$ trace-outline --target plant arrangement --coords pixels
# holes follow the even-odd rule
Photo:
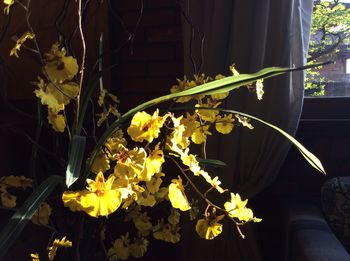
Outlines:
[[[61,38],[54,42],[49,50],[42,51],[37,40],[37,35],[30,23],[31,1],[4,0],[4,13],[9,16],[13,8],[22,8],[27,17],[27,29],[14,42],[14,47],[7,52],[15,59],[21,59],[22,52],[33,52],[41,62],[41,70],[33,78],[33,92],[45,111],[41,117],[52,130],[52,135],[62,135],[68,155],[63,161],[64,166],[58,175],[47,174],[44,178],[35,174],[31,177],[17,176],[4,176],[0,178],[1,205],[5,208],[14,210],[14,214],[0,234],[0,256],[4,257],[7,251],[18,238],[26,225],[30,222],[51,232],[45,249],[32,249],[27,255],[34,260],[67,260],[68,256],[96,257],[112,260],[125,260],[130,257],[139,258],[144,256],[152,239],[175,243],[180,241],[180,217],[191,219],[199,238],[211,240],[220,235],[223,229],[222,221],[227,218],[237,226],[235,232],[244,237],[239,227],[248,222],[261,222],[247,205],[248,200],[221,184],[220,178],[207,171],[211,167],[224,167],[225,163],[219,160],[206,158],[206,141],[215,132],[225,135],[229,134],[236,128],[246,128],[248,132],[253,129],[253,121],[258,121],[279,132],[292,142],[313,167],[324,173],[320,161],[291,136],[277,127],[251,115],[222,107],[223,102],[233,90],[245,86],[256,94],[259,100],[264,96],[263,79],[305,68],[266,68],[254,74],[239,74],[234,66],[230,66],[231,76],[217,75],[214,79],[203,74],[194,75],[193,79],[178,79],[167,95],[150,100],[124,113],[118,111],[119,100],[116,95],[99,84],[103,68],[88,73],[85,68],[85,61],[88,54],[85,46],[84,29],[82,25],[84,7],[81,0],[76,0],[77,24],[76,29],[79,33],[82,53],[79,59],[71,54],[67,45]],[[30,190],[30,194],[20,206],[16,202],[16,189]],[[87,127],[93,120],[101,135],[90,135]],[[87,112],[91,100],[98,110],[95,116]],[[169,106],[160,109],[159,104],[167,101]],[[41,149],[34,143],[36,150]],[[213,201],[219,197],[220,201]]]

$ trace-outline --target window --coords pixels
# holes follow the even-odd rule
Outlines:
[[[345,1],[331,0],[314,0],[313,21],[310,42],[308,61],[310,63],[329,61],[333,61],[336,63],[320,68],[307,71],[306,77],[305,92],[305,97],[339,97],[350,96],[350,7],[350,0]]]

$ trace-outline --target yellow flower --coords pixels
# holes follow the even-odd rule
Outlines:
[[[163,151],[159,148],[159,143],[158,143],[155,148],[149,155],[146,159],[144,171],[141,173],[141,179],[144,181],[150,181],[153,175],[159,172],[160,172],[162,164],[164,163],[164,155]]]
[[[130,253],[133,257],[137,258],[141,258],[146,253],[149,242],[146,238],[142,237],[139,237],[135,239],[135,241],[131,244],[130,245]]]
[[[237,114],[235,116],[238,120],[240,124],[243,124],[241,125],[250,129],[254,129],[255,128],[251,125],[250,120],[250,119],[244,116],[241,116]]]
[[[159,188],[162,182],[162,181],[161,177],[166,175],[165,174],[161,172],[158,173],[157,173],[153,176],[152,176],[151,180],[146,182],[146,186],[147,188],[150,193],[154,194],[159,191]]]
[[[181,153],[181,159],[183,164],[189,167],[191,171],[192,171],[194,175],[199,176],[201,173],[201,169],[199,165],[199,163],[196,159],[195,155],[191,154],[188,154],[189,150],[188,149]]]
[[[12,208],[16,207],[16,197],[7,192],[2,192],[0,196],[1,201],[1,205],[5,207],[6,208]]]
[[[155,239],[165,241],[165,242],[176,243],[180,241],[180,234],[179,232],[180,228],[178,225],[164,224],[163,220],[161,220],[157,225],[153,227],[153,236]]]
[[[118,110],[117,109],[117,105],[109,105],[108,108],[108,110],[104,110],[103,112],[97,114],[98,118],[97,125],[99,128],[105,120],[112,115],[113,115],[118,118],[120,117],[120,114]]]
[[[256,91],[258,100],[261,100],[263,96],[264,92],[263,87],[263,79],[259,79],[261,80],[257,80],[256,85]]]
[[[106,152],[107,152],[109,157],[111,158],[115,157],[115,156],[119,151],[121,149],[127,145],[127,142],[125,138],[124,139],[124,134],[122,130],[117,128],[107,140],[105,143],[105,147],[107,148]],[[119,144],[123,145],[123,147],[119,147]]]
[[[177,79],[178,84],[172,86],[170,92],[172,93],[176,93],[192,88],[196,86],[196,83],[193,81],[188,81],[186,77],[186,75],[183,80]],[[176,100],[175,101],[179,103],[185,103],[193,99],[193,96],[183,96],[185,97],[176,98]]]
[[[33,223],[37,225],[48,225],[50,216],[52,211],[51,207],[45,202],[44,201],[34,214],[31,219],[32,223]]]
[[[187,112],[186,113],[186,117],[183,117],[180,122],[185,128],[183,135],[186,137],[191,137],[191,136],[194,132],[196,130],[196,126],[195,123],[197,118],[197,114],[193,113],[195,114],[192,115]]]
[[[92,172],[96,174],[100,172],[104,172],[106,171],[110,168],[108,156],[106,154],[103,150],[100,150],[96,155],[90,169]]]
[[[58,114],[49,109],[48,112],[48,122],[52,125],[53,129],[57,132],[59,132],[63,133],[65,129],[66,125],[64,116],[62,114]]]
[[[143,212],[133,218],[133,222],[135,226],[135,228],[142,234],[140,235],[146,236],[149,234],[152,229],[152,223],[150,222],[150,218],[147,214],[146,212]]]
[[[199,122],[195,122],[196,129],[194,133],[193,133],[191,137],[192,141],[196,144],[200,144],[206,141],[207,137],[207,135],[211,135],[211,131],[210,133],[208,130],[210,126],[208,125],[201,125]]]
[[[232,120],[232,114],[229,114],[228,117],[225,113],[224,117],[222,117],[219,115],[217,116],[215,124],[215,127],[218,132],[224,134],[229,134],[232,130],[234,126],[233,124],[234,120],[233,118]]]
[[[219,112],[218,110],[212,110],[208,108],[217,108],[221,103],[222,102],[218,102],[216,103],[200,104],[196,104],[195,108],[196,107],[200,107],[207,108],[209,109],[200,109],[196,110],[196,112],[202,120],[210,122],[214,122]]]
[[[237,194],[231,193],[231,199],[230,201],[225,203],[224,206],[226,211],[227,211],[229,216],[233,218],[237,218],[238,220],[246,222],[254,219],[252,209],[246,208],[246,205],[248,201],[247,199],[243,201],[242,201],[240,196],[237,192]],[[255,220],[259,220],[257,219],[255,219]],[[258,222],[260,221],[255,221]]]
[[[169,224],[170,224],[174,226],[178,224],[179,224],[180,220],[180,212],[176,209],[172,208],[171,210],[171,214],[169,215],[168,220]]]
[[[31,253],[30,256],[32,259],[32,261],[40,261],[40,258],[38,253]]]
[[[121,193],[119,189],[112,187],[115,177],[111,174],[105,183],[104,177],[102,172],[99,172],[97,175],[95,180],[87,179],[88,186],[86,190],[77,192],[67,191],[64,192],[62,198],[64,205],[68,207],[73,211],[78,211],[82,210],[92,217],[107,216],[117,210],[122,202]]]
[[[54,94],[55,93],[50,84],[50,87],[46,84],[42,78],[38,77],[39,81],[37,84],[38,88],[34,90],[36,97],[38,97],[43,105],[47,105],[49,109],[56,113],[64,109],[64,104],[58,102],[57,96],[56,98]]]
[[[39,87],[34,91],[35,94],[40,100],[43,105],[47,105],[49,109],[56,113],[64,109],[65,105],[69,104],[70,100],[76,98],[79,92],[79,88],[77,84],[73,82],[69,82],[60,84],[51,84],[53,83],[45,84],[42,78],[39,77],[39,82],[35,84]]]
[[[177,208],[181,210],[182,211],[186,211],[190,209],[191,208],[185,193],[184,188],[182,182],[182,180],[179,176],[178,179],[173,179],[171,184],[169,186],[169,192],[168,196],[171,203],[174,208]]]
[[[23,176],[17,176],[9,175],[11,176],[6,176],[0,177],[0,184],[2,184],[6,186],[7,187],[20,188],[25,189],[31,187],[32,187],[32,179],[27,178]]]
[[[222,231],[222,224],[218,223],[222,218],[223,220],[224,214],[219,216],[212,219],[208,217],[204,219],[199,219],[197,222],[196,227],[196,231],[200,237],[209,240],[211,240],[218,236]]]
[[[182,117],[182,116],[177,118],[173,116],[171,116],[171,117],[173,124],[173,130],[170,136],[168,137],[167,144],[166,144],[169,149],[174,151],[175,152],[179,153],[182,149],[184,149],[189,146],[190,143],[188,137],[184,136],[185,130],[185,126],[181,123]]]
[[[141,142],[145,140],[147,140],[149,143],[159,136],[160,130],[160,129],[163,125],[168,115],[166,115],[162,117],[158,116],[159,112],[158,109],[152,114],[154,115],[151,115],[143,111],[141,112],[137,112],[133,117],[130,126],[127,130],[127,131],[129,135],[134,141]]]
[[[120,102],[117,97],[117,96],[114,95],[107,90],[105,89],[101,89],[100,92],[100,94],[98,98],[98,104],[101,108],[105,103],[106,97],[109,97],[114,103],[118,103]]]
[[[114,261],[121,260],[125,260],[129,257],[130,253],[130,242],[129,235],[127,232],[125,236],[122,235],[120,238],[116,239],[112,247],[108,251],[108,255],[109,259]]]
[[[201,169],[200,174],[206,181],[208,183],[213,187],[220,193],[222,193],[226,191],[220,187],[221,182],[218,178],[217,176],[213,178],[206,172],[206,171],[202,170]]]
[[[144,192],[136,192],[137,194],[137,198],[136,203],[139,205],[145,206],[152,207],[156,204],[156,200],[154,195],[150,194],[151,193],[147,190],[142,191]]]
[[[66,237],[63,237],[61,240],[57,239],[56,238],[50,247],[48,247],[48,258],[50,261],[55,259],[53,258],[56,256],[57,250],[59,247],[63,247],[65,248],[72,247],[72,242],[68,240],[66,240]]]
[[[237,76],[241,74],[236,70],[236,69],[234,65],[231,65],[229,68],[232,74],[232,76]]]
[[[114,156],[114,157],[117,161],[117,163],[114,170],[114,175],[117,177],[122,177],[126,176],[129,178],[133,178],[137,177],[141,174],[145,167],[146,157],[146,153],[144,149],[142,148],[134,148],[133,150],[129,150],[126,148],[121,144],[118,145],[119,148],[118,151]]]
[[[71,80],[78,72],[78,65],[76,59],[71,56],[66,56],[66,52],[64,48],[60,48],[59,42],[52,45],[51,50],[47,53],[45,55],[47,59],[47,62],[44,68],[50,79],[55,82],[60,83],[67,80]]]
[[[13,55],[18,58],[18,50],[19,52],[21,47],[27,39],[34,39],[35,36],[36,35],[28,31],[24,33],[20,38],[16,40],[16,42],[15,46],[11,49],[10,54],[10,56],[14,56]],[[6,14],[7,13],[8,15],[10,7],[14,2],[13,0],[12,0],[4,0],[4,3],[8,5],[4,10]]]

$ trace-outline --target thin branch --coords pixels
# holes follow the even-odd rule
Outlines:
[[[82,58],[80,69],[80,70],[79,91],[77,96],[76,109],[76,114],[75,123],[78,124],[79,118],[80,97],[82,89],[84,78],[85,65],[86,53],[86,46],[85,39],[82,26],[82,17],[83,19],[82,12],[82,1],[84,0],[78,0],[78,24],[79,32],[81,40],[82,50],[82,55],[81,60]]]

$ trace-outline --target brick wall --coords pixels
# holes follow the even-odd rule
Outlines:
[[[128,43],[121,51],[114,56],[114,62],[118,64],[112,72],[115,92],[119,95],[122,101],[121,105],[122,109],[127,109],[141,102],[154,97],[169,93],[170,87],[176,82],[176,78],[182,77],[183,73],[183,50],[181,38],[181,26],[180,22],[181,18],[179,7],[175,0],[146,0],[144,4],[140,22],[134,37],[133,41]],[[111,16],[111,26],[113,29],[111,37],[113,47],[118,47],[128,36],[124,28],[132,33],[140,16],[141,6],[141,1],[137,0],[123,0],[121,1],[113,1],[113,8],[120,17]],[[122,27],[123,22],[126,28]]]

